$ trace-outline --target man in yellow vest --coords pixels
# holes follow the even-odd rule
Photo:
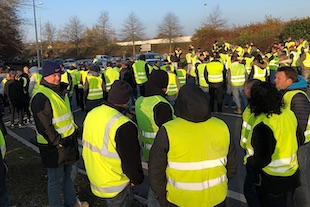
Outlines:
[[[219,53],[214,53],[214,60],[207,64],[207,71],[205,74],[205,78],[207,82],[209,85],[210,99],[210,103],[211,111],[214,112],[214,106],[216,100],[217,102],[217,108],[218,112],[222,112],[223,93],[225,72],[223,63],[220,62],[220,58]]]
[[[87,114],[84,124],[82,141],[83,147],[82,155],[84,160],[85,168],[90,182],[92,193],[98,197],[105,199],[107,207],[116,206],[132,206],[133,198],[133,186],[141,184],[144,178],[141,164],[140,153],[140,149],[138,137],[138,130],[135,123],[121,113],[126,109],[132,90],[130,85],[126,82],[122,80],[116,80],[112,85],[108,99],[105,103],[100,106],[95,108]]]
[[[74,119],[70,107],[69,100],[67,94],[63,93],[60,81],[62,71],[59,64],[52,61],[44,62],[42,69],[42,74],[43,78],[40,85],[36,90],[31,101],[31,108],[36,127],[37,137],[37,141],[43,164],[47,168],[48,184],[48,193],[49,205],[55,207],[63,206],[64,201],[64,206],[84,207],[88,207],[88,202],[81,202],[77,199],[74,187],[74,180],[77,173],[77,167],[75,163],[79,158],[77,135],[77,126],[74,122]],[[64,194],[64,200],[62,202],[61,194]]]
[[[218,206],[225,206],[225,201],[227,194],[227,186],[228,180],[236,174],[237,167],[236,162],[236,152],[233,143],[230,139],[230,135],[228,127],[222,120],[211,116],[210,104],[206,95],[197,85],[191,84],[186,84],[181,89],[175,105],[175,113],[177,118],[164,124],[159,130],[150,153],[149,173],[151,188],[155,193],[161,206],[180,206],[184,207],[201,206],[209,207]]]
[[[102,77],[105,83],[105,87],[107,92],[109,92],[112,84],[113,84],[115,80],[119,80],[120,78],[120,70],[116,67],[113,68],[111,62],[107,62],[107,68],[105,69],[103,74]]]
[[[7,207],[11,206],[9,204],[8,196],[6,179],[6,175],[8,171],[8,168],[4,160],[6,151],[6,145],[4,137],[2,132],[0,130],[0,206],[3,207]]]
[[[281,93],[276,89],[274,85],[268,82],[259,82],[254,84],[251,90],[251,98],[249,101],[251,112],[254,113],[255,119],[246,144],[246,154],[244,159],[248,168],[252,169],[254,173],[254,182],[259,200],[258,205],[266,207],[274,207],[293,206],[293,194],[295,189],[300,185],[299,178],[299,174],[297,156],[298,143],[297,138],[297,119],[292,111],[284,108]]]
[[[284,101],[287,107],[292,110],[297,118],[298,123],[299,131],[301,135],[298,141],[299,147],[297,155],[301,174],[301,186],[296,189],[295,194],[295,200],[296,206],[310,206],[310,179],[308,175],[310,172],[309,166],[310,167],[309,159],[310,145],[308,142],[310,141],[310,122],[309,118],[310,110],[310,105],[309,98],[305,92],[307,88],[307,84],[305,80],[302,76],[297,74],[296,70],[291,67],[282,67],[277,70],[275,82],[278,89],[279,89],[283,96]]]
[[[100,68],[96,65],[92,65],[91,67],[90,65],[89,71],[84,84],[84,89],[83,96],[84,94],[85,112],[87,113],[93,109],[94,108],[101,105],[103,103],[105,94],[105,85],[99,72]]]
[[[231,86],[234,102],[236,103],[237,107],[237,109],[233,112],[238,114],[242,114],[242,109],[246,108],[247,103],[246,96],[245,98],[244,91],[244,87],[245,79],[246,81],[248,75],[247,74],[245,66],[243,64],[239,63],[238,56],[237,54],[233,54],[231,61],[232,63],[230,67],[227,72],[227,83]]]
[[[139,56],[139,60],[135,62],[132,66],[133,67],[134,77],[137,84],[137,96],[144,95],[145,91],[144,84],[147,82],[149,74],[152,69],[152,68],[146,61],[145,62],[146,58],[144,54],[142,54]]]

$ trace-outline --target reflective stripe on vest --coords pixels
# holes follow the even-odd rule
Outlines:
[[[227,180],[227,178],[226,174],[217,178],[204,181],[205,182],[193,183],[177,182],[173,180],[170,178],[168,178],[168,182],[173,186],[176,188],[184,190],[196,191],[200,191],[209,188],[219,185]]]
[[[211,160],[202,161],[196,162],[187,162],[189,163],[183,162],[174,162],[168,161],[168,166],[173,169],[178,170],[202,170],[208,168],[214,168],[214,167],[226,165],[227,159],[226,157],[222,157],[222,158]]]

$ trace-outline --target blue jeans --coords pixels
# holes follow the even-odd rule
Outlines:
[[[308,158],[310,151],[310,145],[308,142],[308,144],[301,146],[298,151],[297,155],[300,172],[300,178],[301,186],[297,187],[295,191],[295,195],[294,202],[296,207],[309,207],[310,205],[310,179],[309,175],[310,165],[310,159]]]
[[[74,186],[74,182],[77,172],[77,166],[74,164],[69,164],[55,168],[48,168],[48,195],[49,203],[50,207],[73,207],[77,202],[77,200]],[[61,196],[61,191],[63,191],[64,199],[64,204],[63,204]]]
[[[123,191],[119,193],[116,197],[108,199],[105,199],[107,205],[105,206],[108,207],[131,207],[133,203],[134,196],[133,191],[133,187],[129,185],[123,190]]]
[[[247,105],[247,100],[244,93],[244,86],[232,86],[232,92],[234,101],[239,109],[244,109]]]
[[[3,179],[3,181],[5,181],[1,184],[0,185],[1,186],[0,193],[0,206],[3,207],[7,207],[11,206],[9,204],[8,195],[6,181],[4,177],[4,180],[2,177],[1,180]]]

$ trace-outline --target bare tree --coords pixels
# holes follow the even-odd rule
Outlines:
[[[57,29],[56,28],[53,24],[52,22],[46,22],[44,25],[43,29],[43,33],[44,37],[46,40],[48,44],[53,45],[54,42],[56,38],[57,33]]]
[[[110,20],[108,11],[104,11],[103,13],[102,11],[98,19],[98,22],[95,26],[99,35],[96,38],[96,42],[98,45],[102,45],[103,49],[103,53],[105,53],[105,50],[111,42],[115,37],[115,31],[112,27],[110,23]]]
[[[162,21],[163,23],[159,25],[158,26],[158,37],[166,39],[168,39],[169,43],[169,50],[171,53],[172,49],[172,42],[173,42],[175,38],[180,37],[182,34],[183,27],[180,24],[180,22],[178,18],[173,12],[170,12],[166,14]]]
[[[228,20],[227,19],[223,17],[223,13],[220,9],[218,4],[212,11],[208,17],[207,20],[206,24],[212,27],[216,28],[216,29],[225,27],[226,24]]]
[[[75,16],[71,18],[70,18],[68,23],[65,26],[63,32],[63,36],[67,41],[71,42],[75,45],[76,51],[76,57],[78,57],[79,53],[79,46],[81,43],[82,42],[85,31],[85,27],[78,18],[79,17]]]
[[[0,58],[8,59],[12,58],[16,56],[21,52],[22,46],[22,42],[20,32],[20,27],[21,21],[19,17],[18,16],[18,9],[21,5],[20,6],[20,1],[16,0],[2,0],[0,3]]]
[[[124,22],[122,26],[121,32],[121,36],[122,36],[124,41],[130,41],[132,42],[133,50],[133,55],[135,55],[135,41],[143,39],[145,35],[144,30],[145,32],[145,28],[144,26],[140,20],[136,15],[134,12],[131,12],[128,17]]]

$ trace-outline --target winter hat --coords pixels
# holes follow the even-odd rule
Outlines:
[[[159,88],[161,89],[166,88],[167,88],[168,84],[168,73],[166,71],[162,70],[153,70],[149,77],[149,81],[151,82]]]
[[[112,103],[113,104],[124,104],[128,103],[132,93],[132,89],[130,85],[125,81],[121,80],[116,80],[111,86],[111,88],[108,94],[108,102]]]
[[[48,61],[44,63],[42,69],[42,76],[45,77],[46,77],[53,74],[58,73],[62,74],[63,73],[60,66],[57,62],[52,61]]]

